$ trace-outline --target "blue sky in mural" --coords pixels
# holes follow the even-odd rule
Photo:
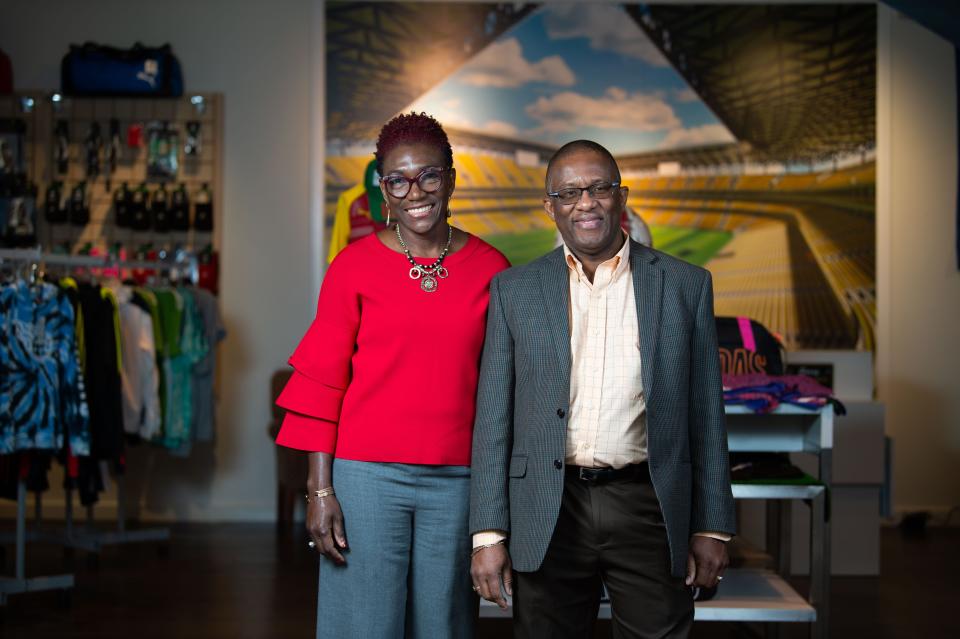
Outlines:
[[[502,136],[558,144],[577,138],[591,138],[619,154],[733,141],[733,137],[689,87],[623,9],[615,5],[572,4],[547,6],[529,16],[409,107],[436,115],[447,126],[471,129]]]

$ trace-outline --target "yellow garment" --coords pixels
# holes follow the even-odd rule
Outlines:
[[[82,311],[78,304],[76,311],[75,324],[75,336],[77,341],[78,359],[81,370],[86,374],[86,354],[84,332],[84,324]],[[59,284],[61,288],[78,290],[78,285],[75,279],[68,276],[60,279]]]
[[[328,263],[332,262],[335,257],[347,246],[351,230],[350,213],[351,203],[366,192],[363,184],[358,184],[343,192],[338,198],[333,226],[331,232],[328,255]]]

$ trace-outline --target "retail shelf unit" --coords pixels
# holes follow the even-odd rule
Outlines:
[[[815,639],[828,636],[828,616],[830,549],[829,519],[826,507],[827,491],[830,482],[834,416],[832,405],[816,412],[782,404],[775,412],[759,415],[737,406],[726,408],[729,447],[731,452],[766,452],[811,453],[819,458],[819,485],[777,485],[733,484],[734,499],[768,500],[768,550],[773,556],[777,570],[744,568],[727,570],[721,589],[713,599],[695,604],[695,620],[700,621],[754,622],[762,623],[803,622],[810,624],[810,636]],[[802,500],[811,505],[811,564],[809,592],[805,598],[783,578],[789,570],[787,508],[778,508],[780,502]],[[511,609],[502,610],[490,602],[481,601],[480,617],[511,617]],[[611,618],[610,604],[602,603],[598,615],[602,620]]]

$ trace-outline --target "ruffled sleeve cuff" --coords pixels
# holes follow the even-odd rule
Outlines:
[[[339,422],[340,412],[345,390],[340,388],[333,387],[306,376],[296,369],[276,401],[277,405],[289,411],[335,423]]]
[[[295,370],[276,401],[277,405],[287,411],[275,443],[283,446],[308,451],[334,453],[336,446],[337,430],[344,393],[343,389],[335,388],[317,381]]]
[[[333,454],[336,448],[337,432],[337,427],[335,423],[307,416],[293,412],[288,412],[281,425],[280,431],[276,439],[277,444],[286,447],[311,452],[321,452]]]

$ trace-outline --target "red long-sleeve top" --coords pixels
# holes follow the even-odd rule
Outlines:
[[[287,411],[276,443],[301,450],[333,453],[339,458],[363,461],[469,466],[480,356],[484,338],[491,277],[510,265],[500,252],[473,235],[463,248],[447,256],[443,264],[450,272],[433,293],[427,293],[409,276],[410,266],[404,255],[388,248],[373,234],[346,247],[328,268],[320,293],[317,316],[288,362],[295,370],[276,403]],[[416,258],[419,263],[428,264],[434,260]]]

